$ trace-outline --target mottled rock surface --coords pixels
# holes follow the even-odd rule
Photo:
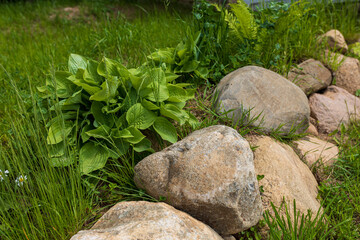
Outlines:
[[[178,210],[164,203],[153,203],[140,201],[138,202],[121,202],[117,204],[101,217],[97,223],[89,230],[81,231],[71,238],[71,240],[158,240],[223,240],[216,232],[206,225],[187,214]]]
[[[336,86],[340,87],[344,89],[350,93],[353,94],[359,89],[360,89],[360,64],[359,60],[354,58],[348,57],[346,57],[346,58],[342,63],[340,67],[336,70],[334,74],[336,82]]]
[[[340,31],[334,29],[332,30],[331,30],[322,35],[321,39],[326,39],[329,48],[333,49],[334,48],[338,51],[343,52],[341,53],[346,53],[347,49],[348,51],[348,47],[347,45],[344,37]]]
[[[160,152],[155,153],[145,158],[135,166],[135,183],[140,188],[146,189],[147,193],[156,198],[165,197],[165,201],[176,208],[186,212],[197,219],[207,224],[222,235],[234,234],[256,225],[262,215],[262,207],[253,160],[253,154],[247,141],[238,134],[236,130],[226,126],[216,125],[196,131],[185,138]]]
[[[261,117],[254,121],[252,125],[262,125],[264,132],[270,132],[282,125],[281,131],[283,135],[287,135],[294,126],[302,126],[296,130],[297,133],[305,131],[308,127],[309,118],[310,112],[307,98],[303,91],[297,86],[278,74],[264,68],[253,66],[248,66],[239,69],[225,76],[220,82],[215,91],[219,94],[215,106],[216,113],[223,113],[233,109],[236,109],[227,115],[236,123],[245,113],[245,119],[248,120],[254,117],[261,115]],[[264,121],[261,121],[262,117]]]
[[[331,84],[332,79],[332,75],[330,71],[319,61],[312,59],[308,59],[298,65],[298,68],[294,68],[290,71],[288,75],[288,79],[294,83],[302,89],[306,95],[310,95],[312,93],[317,92],[327,87]]]
[[[310,96],[309,101],[311,112],[312,117],[317,120],[318,125],[318,129],[320,133],[330,133],[335,130],[339,127],[341,123],[345,124],[345,125],[349,123],[351,119],[360,119],[360,98],[356,97],[345,90],[336,86],[331,86],[322,94],[316,93]]]
[[[296,208],[302,213],[306,214],[309,208],[315,215],[320,208],[320,204],[317,200],[318,188],[317,182],[312,173],[306,164],[302,162],[298,156],[290,146],[276,141],[269,137],[265,136],[257,136],[248,139],[252,146],[258,146],[254,152],[254,159],[256,174],[259,175],[265,175],[263,179],[259,181],[259,185],[263,187],[262,199],[264,210],[268,210],[273,213],[270,202],[273,202],[275,206],[280,207],[284,197],[291,214],[293,211],[293,200],[296,199]]]
[[[310,168],[315,165],[320,167],[323,163],[326,167],[332,165],[335,161],[339,153],[339,150],[337,146],[329,142],[321,140],[314,137],[308,136],[294,142],[295,151],[299,153],[303,160]]]

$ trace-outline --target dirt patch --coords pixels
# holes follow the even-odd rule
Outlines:
[[[73,7],[68,7],[57,9],[54,10],[54,11],[49,17],[50,20],[61,19],[71,21],[77,21],[83,19],[87,22],[90,23],[90,22],[95,20],[95,16],[89,13],[89,10],[86,8],[80,8],[79,6],[75,6]]]

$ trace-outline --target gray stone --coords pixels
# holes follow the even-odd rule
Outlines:
[[[234,234],[256,225],[262,215],[262,206],[253,161],[253,154],[247,141],[239,135],[237,131],[227,126],[218,125],[202,129],[194,132],[182,140],[161,151],[146,157],[135,166],[135,183],[140,188],[146,189],[147,193],[156,198],[165,197],[165,202],[185,212],[207,224],[222,235]]]
[[[71,238],[71,240],[159,240],[223,240],[213,229],[185,213],[178,210],[164,203],[155,203],[140,201],[138,202],[121,202],[117,204],[101,217],[97,223],[89,230],[81,231]]]
[[[313,59],[309,59],[298,65],[298,67],[291,70],[288,75],[288,79],[294,83],[302,89],[306,95],[309,95],[320,90],[324,89],[330,85],[332,80],[332,75],[330,71],[319,61]]]
[[[251,123],[254,125],[262,125],[264,132],[271,132],[276,129],[281,125],[283,125],[281,129],[283,135],[287,135],[295,126],[299,128],[295,131],[298,133],[303,132],[308,128],[310,111],[307,98],[303,91],[297,86],[278,74],[264,68],[253,66],[248,66],[239,69],[229,74],[222,79],[215,90],[219,94],[215,105],[215,109],[217,113],[223,113],[233,109],[236,109],[227,115],[236,122],[243,118],[249,121],[253,118],[260,115],[260,118]],[[247,115],[250,110],[250,116]],[[261,121],[262,116],[264,121]]]

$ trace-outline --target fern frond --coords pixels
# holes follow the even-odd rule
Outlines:
[[[248,5],[242,0],[237,0],[239,1],[235,4],[228,4],[230,5],[233,16],[228,15],[228,21],[230,29],[232,29],[238,38],[242,40],[245,38],[250,39],[255,39],[257,35],[257,25],[254,17],[249,10]]]

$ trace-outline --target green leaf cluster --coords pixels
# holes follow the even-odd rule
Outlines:
[[[79,149],[79,162],[81,171],[86,174],[104,167],[109,158],[118,158],[127,153],[130,148],[137,152],[152,151],[151,143],[142,132],[145,130],[151,130],[158,134],[162,139],[173,143],[177,141],[177,132],[172,122],[176,121],[181,125],[187,123],[193,126],[197,124],[196,118],[188,112],[183,109],[188,100],[194,98],[195,90],[185,88],[189,84],[182,84],[175,81],[179,76],[173,72],[192,71],[195,67],[186,61],[182,64],[178,64],[178,70],[170,71],[144,65],[136,69],[128,69],[116,61],[104,57],[100,63],[75,54],[71,54],[68,63],[68,71],[55,73],[54,79],[48,79],[45,86],[38,88],[44,99],[52,100],[50,109],[54,112],[59,113],[56,117],[50,118],[47,124],[48,128],[47,142],[53,150],[51,155],[54,166],[67,166],[74,162],[66,161],[68,154],[78,154],[73,149]],[[159,59],[161,54],[166,58],[167,52],[159,52]],[[179,47],[176,51],[182,51]]]

